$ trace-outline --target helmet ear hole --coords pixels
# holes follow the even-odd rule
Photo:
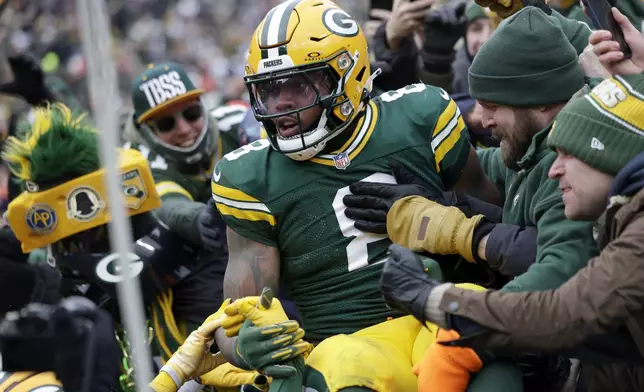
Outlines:
[[[335,98],[331,96],[324,97],[326,98],[321,99],[320,103],[326,110],[331,109],[333,104],[335,100]]]
[[[362,69],[361,69],[356,77],[357,80],[363,82],[364,82],[364,78],[366,70],[366,67],[362,67]]]

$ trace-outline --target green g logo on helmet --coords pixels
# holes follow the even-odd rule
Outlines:
[[[180,65],[172,63],[164,63],[156,65],[150,65],[133,83],[131,94],[134,110],[134,120],[138,131],[150,148],[167,160],[181,167],[191,166],[205,162],[209,162],[215,151],[215,138],[212,126],[209,122],[209,117],[206,110],[202,110],[205,117],[204,127],[200,136],[191,147],[182,147],[169,144],[161,140],[154,132],[147,122],[174,105],[186,101],[193,101],[205,92],[201,89],[197,88]]]

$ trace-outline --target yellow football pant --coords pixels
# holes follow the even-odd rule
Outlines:
[[[307,374],[306,383],[311,388],[322,390],[324,382],[330,392],[335,392],[343,388],[354,387],[362,387],[381,392],[416,392],[418,381],[412,370],[413,366],[422,359],[426,349],[433,341],[438,328],[430,324],[426,328],[412,316],[406,316],[378,324],[358,331],[350,335],[338,335],[325,339],[311,352],[306,362],[311,374]]]

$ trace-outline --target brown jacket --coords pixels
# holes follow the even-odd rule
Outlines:
[[[537,292],[513,293],[495,291],[477,292],[452,287],[444,294],[440,307],[443,311],[468,318],[492,330],[464,338],[458,343],[481,349],[491,349],[510,352],[527,351],[565,354],[599,366],[591,371],[597,376],[600,371],[613,377],[599,377],[604,381],[628,376],[629,381],[617,388],[614,382],[610,390],[617,391],[644,390],[644,369],[626,364],[601,366],[607,362],[614,361],[644,364],[644,189],[628,200],[620,197],[611,199],[611,205],[600,219],[599,243],[602,250],[600,255],[592,260],[568,281],[556,290]],[[589,390],[603,390],[604,386],[588,385]]]

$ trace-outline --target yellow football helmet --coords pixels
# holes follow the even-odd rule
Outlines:
[[[251,103],[256,119],[262,122],[273,148],[295,160],[308,160],[323,150],[327,142],[347,128],[362,110],[369,95],[372,79],[366,38],[358,23],[330,0],[288,0],[273,8],[259,25],[253,35],[250,45],[244,79],[250,94]]]

